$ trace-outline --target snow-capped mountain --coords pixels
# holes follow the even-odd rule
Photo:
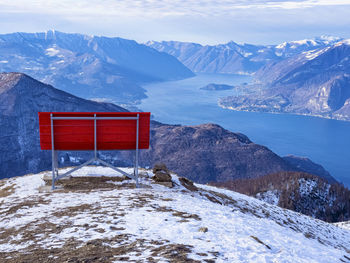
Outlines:
[[[0,214],[0,256],[3,263],[22,262],[119,262],[123,261],[134,262],[291,262],[315,262],[322,263],[350,261],[350,231],[334,225],[274,206],[250,197],[227,190],[198,184],[194,185],[189,181],[171,173],[172,189],[152,181],[153,172],[146,170],[141,171],[142,188],[135,188],[134,182],[116,176],[111,169],[99,167],[86,167],[74,174],[73,178],[65,180],[64,187],[53,192],[46,187],[43,179],[48,172],[9,179],[0,181]]]
[[[323,48],[334,44],[342,40],[341,38],[332,36],[322,36],[310,39],[296,40],[297,41],[284,42],[274,47],[275,53],[277,55],[283,58],[287,58],[307,51]]]
[[[239,110],[294,113],[346,120],[350,120],[350,40],[343,40],[327,47],[306,52],[278,62],[269,64],[257,72],[255,77],[259,81],[262,88],[258,93],[246,96],[229,97],[221,100],[220,104],[224,107]]]
[[[195,72],[214,73],[221,73],[252,74],[268,63],[290,57],[303,52],[317,49],[331,45],[340,40],[340,38],[327,36],[322,36],[312,39],[307,39],[296,41],[287,42],[277,45],[266,45],[238,44],[232,41],[226,44],[222,44],[211,46],[208,45],[204,46],[199,44],[174,41],[164,41],[160,42],[150,41],[145,44],[159,51],[167,53],[175,57],[190,69]]]
[[[53,85],[60,89],[85,98],[105,98],[122,103],[130,103],[145,97],[145,91],[138,85],[145,82],[178,79],[193,76],[193,73],[173,57],[131,40],[75,34],[71,34],[54,31],[48,31],[41,33],[17,33],[0,35],[0,72],[21,72],[29,74],[45,83]]]

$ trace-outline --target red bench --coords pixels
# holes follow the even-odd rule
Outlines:
[[[52,150],[52,188],[54,189],[55,185],[55,181],[95,161],[99,162],[135,180],[138,187],[138,149],[149,149],[150,131],[150,112],[39,112],[39,121],[40,143],[42,150]],[[128,174],[97,157],[97,151],[102,150],[135,150],[135,158],[134,175]],[[57,151],[60,150],[69,151],[90,150],[94,150],[94,157],[86,162],[61,175],[58,174],[58,166]]]

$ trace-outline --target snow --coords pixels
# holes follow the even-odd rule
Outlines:
[[[288,42],[284,42],[276,46],[277,49],[282,49],[286,47],[287,43]]]
[[[52,48],[48,48],[44,51],[46,51],[45,54],[52,57],[52,56],[56,56],[58,55],[60,51],[57,49],[53,47]]]
[[[339,46],[345,44],[346,45],[350,45],[350,39],[346,39],[344,40],[343,40],[339,42],[336,44],[335,45],[335,46]]]
[[[303,40],[293,41],[289,42],[296,45],[306,45],[317,46],[317,42],[315,40],[311,39],[305,39]]]
[[[51,173],[47,172],[8,179],[0,189],[13,185],[15,191],[8,196],[0,198],[0,252],[25,251],[30,244],[43,248],[62,247],[67,239],[74,238],[83,243],[90,240],[103,239],[107,240],[119,234],[128,234],[128,239],[119,242],[132,242],[144,238],[145,242],[160,241],[170,244],[182,244],[191,247],[190,258],[201,261],[212,259],[218,262],[340,262],[339,259],[350,256],[344,249],[350,247],[350,231],[271,205],[250,197],[227,190],[205,185],[195,184],[200,191],[190,191],[183,187],[175,173],[171,176],[176,187],[170,188],[153,183],[151,179],[152,171],[141,169],[143,188],[123,188],[123,183],[117,183],[119,187],[103,190],[95,189],[91,191],[40,191],[44,184],[42,177]],[[5,240],[1,240],[1,232],[7,229],[20,229],[24,227],[35,230],[40,222],[46,224],[49,230],[51,224],[62,226],[62,232],[39,231],[30,241],[17,242],[23,239],[21,232]],[[89,166],[75,172],[72,176],[120,176],[114,170],[105,167]],[[7,213],[8,209],[26,201],[34,201],[42,200],[34,205],[22,205],[15,214]],[[152,253],[145,248],[141,256],[131,253],[127,256],[146,262],[146,258]],[[119,168],[131,174],[133,168]],[[206,227],[208,232],[199,232],[200,227]],[[58,171],[62,174],[71,168],[65,168]],[[167,262],[165,258],[158,257],[159,261]],[[121,245],[111,242],[110,247]],[[206,252],[206,257],[200,254]],[[128,180],[129,185],[134,181]],[[213,197],[217,202],[212,201]]]
[[[257,198],[260,200],[262,200],[270,204],[277,205],[278,205],[279,201],[280,193],[276,190],[268,190],[268,191],[260,193],[257,194],[256,197]]]
[[[318,50],[316,50],[308,51],[303,53],[308,60],[312,60],[329,50],[332,47],[326,47],[326,48]]]
[[[335,225],[337,225],[339,227],[346,229],[350,231],[350,221],[347,221],[343,222],[335,223]]]

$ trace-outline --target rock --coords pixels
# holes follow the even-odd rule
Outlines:
[[[198,189],[191,180],[188,179],[184,177],[180,177],[179,180],[182,185],[187,189],[191,191],[197,191]]]
[[[198,231],[201,232],[205,233],[208,232],[208,228],[206,227],[201,227],[201,229],[200,227]]]
[[[159,164],[154,165],[153,171],[154,175],[152,178],[156,183],[163,185],[167,187],[173,187],[173,185],[172,178],[165,164],[161,163],[157,163]]]
[[[169,173],[166,173],[162,171],[157,171],[159,172],[156,172],[154,176],[152,178],[154,181],[159,182],[171,182],[172,177],[171,176]]]
[[[155,174],[159,171],[161,171],[165,173],[169,173],[168,169],[165,164],[161,163],[157,163],[159,164],[155,164],[153,169],[153,173]]]

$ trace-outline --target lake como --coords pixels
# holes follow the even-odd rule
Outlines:
[[[350,187],[350,122],[332,120],[320,118],[287,114],[275,114],[252,112],[241,112],[220,108],[217,103],[218,98],[235,94],[235,90],[224,90],[220,91],[202,90],[200,88],[210,83],[236,85],[251,81],[251,77],[238,75],[214,74],[200,74],[190,79],[149,84],[143,86],[147,91],[148,98],[143,100],[138,107],[144,111],[150,111],[155,120],[165,123],[171,124],[194,125],[205,123],[216,123],[233,132],[240,132],[248,136],[253,142],[266,146],[281,156],[292,154],[309,158],[313,161],[320,164],[327,170],[339,181]]]

